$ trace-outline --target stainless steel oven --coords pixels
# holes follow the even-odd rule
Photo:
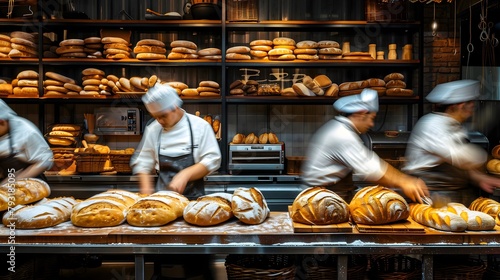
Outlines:
[[[262,174],[271,173],[280,174],[284,171],[285,165],[285,147],[283,142],[279,144],[229,144],[228,163],[228,169],[231,175],[232,174],[236,173],[255,172]]]

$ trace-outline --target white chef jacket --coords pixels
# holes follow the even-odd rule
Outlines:
[[[183,116],[178,123],[168,130],[165,130],[156,120],[147,126],[145,130],[140,144],[136,152],[130,162],[134,174],[142,173],[151,174],[154,168],[159,171],[158,147],[160,150],[160,154],[172,157],[182,156],[191,153],[191,134],[187,118],[190,120],[192,131],[194,148],[193,155],[195,163],[201,163],[208,169],[209,174],[215,171],[220,167],[221,161],[221,152],[212,127],[206,121],[199,117],[184,112]],[[160,144],[158,141],[161,136]]]
[[[456,120],[444,113],[433,112],[422,117],[417,123],[412,131],[408,141],[405,157],[407,161],[402,170],[411,174],[417,171],[424,171],[437,166],[443,163],[448,163],[458,168],[465,170],[479,167],[485,163],[487,159],[487,152],[478,146],[468,142],[466,129]]]
[[[41,167],[43,167],[46,171],[52,167],[53,161],[52,163],[53,154],[49,146],[38,128],[33,123],[28,120],[18,116],[11,116],[9,119],[9,132],[1,137],[0,138],[0,161],[4,158],[9,156],[12,152],[15,158],[21,161]],[[5,177],[7,174],[0,174],[0,178]],[[13,141],[9,141],[11,136]],[[12,151],[10,146],[12,142]]]
[[[321,127],[311,139],[306,156],[306,160],[302,169],[302,174],[304,182],[311,186],[330,185],[337,183],[347,175],[352,172],[360,177],[363,181],[377,181],[384,175],[387,169],[387,163],[381,160],[376,153],[368,149],[363,143],[360,137],[360,133],[349,119],[343,116],[337,116]]]

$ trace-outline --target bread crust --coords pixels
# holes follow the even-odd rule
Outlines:
[[[232,209],[234,216],[244,223],[253,225],[262,223],[269,217],[270,211],[264,196],[260,191],[260,190],[254,187],[248,188],[240,187],[235,190],[233,194],[231,203]]]
[[[310,187],[299,193],[292,203],[291,217],[294,222],[312,225],[319,225],[336,224],[346,222],[349,220],[349,206],[342,198],[332,191],[321,187]]]
[[[142,226],[161,226],[169,223],[180,217],[182,217],[184,209],[189,202],[189,201],[185,196],[173,191],[159,191],[148,196],[141,198],[130,207],[127,212],[126,219],[129,225],[144,227]]]
[[[185,221],[191,224],[202,226],[213,226],[224,222],[233,217],[232,207],[231,203],[232,199],[232,195],[225,193],[214,193],[216,194],[207,195],[200,197],[195,201],[190,201],[188,205],[184,209],[183,216]]]

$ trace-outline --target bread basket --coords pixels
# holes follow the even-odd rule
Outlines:
[[[307,274],[307,279],[315,280],[326,279],[337,279],[338,270],[337,269],[337,262],[338,260],[336,255],[305,255],[301,263],[302,263]],[[365,256],[359,255],[348,255],[347,279],[354,280],[361,280],[365,279],[367,266],[367,260]]]
[[[289,255],[237,255],[231,254],[226,257],[225,263],[228,280],[243,279],[260,279],[265,280],[269,279],[284,280],[291,280],[295,279],[295,265],[293,257]]]
[[[110,158],[108,154],[85,153],[84,153],[75,153],[76,165],[76,171],[79,173],[100,173],[106,171],[105,168],[106,161]]]
[[[397,280],[401,279],[412,280],[418,280],[422,279],[422,264],[420,260],[406,256],[402,255],[376,255],[371,258],[370,264],[370,269],[369,271],[370,279],[391,280]]]

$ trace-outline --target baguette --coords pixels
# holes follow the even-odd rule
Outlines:
[[[358,224],[366,224],[371,225],[386,224],[407,219],[409,216],[409,206],[403,197],[394,191],[379,185],[363,188],[355,194],[349,205],[350,214],[353,221]]]
[[[447,210],[453,213],[457,214],[464,219],[467,223],[467,230],[475,231],[486,230],[490,230],[494,229],[495,225],[495,219],[487,214],[482,212],[478,211],[471,210],[462,204],[458,203],[448,203]]]
[[[72,207],[78,202],[72,197],[58,197],[60,198],[45,199],[33,205],[28,206],[24,205],[19,205],[10,211],[5,213],[2,220],[4,225],[8,226],[11,220],[15,220],[16,229],[34,229],[51,227],[57,225],[70,219],[71,211]]]
[[[137,194],[123,190],[109,190],[105,192],[97,194],[79,203],[74,206],[71,215],[71,221],[75,226],[88,227],[103,227],[119,225],[126,221],[127,212],[130,207],[140,198]]]
[[[463,218],[458,215],[444,209],[440,208],[434,208],[428,205],[412,203],[410,206],[410,217],[416,222],[423,225],[436,229],[444,231],[459,232],[464,232],[467,228],[467,222]]]
[[[232,195],[225,193],[216,193],[212,194],[199,197],[196,201],[190,201],[188,205],[184,209],[183,216],[185,221],[191,224],[201,226],[211,226],[219,224],[228,220],[233,217],[232,206]]]
[[[495,200],[488,198],[482,197],[480,197],[476,199],[470,204],[469,209],[473,210],[474,211],[480,211],[489,215],[495,219],[497,225],[500,225],[500,203]]]
[[[146,197],[141,198],[129,208],[126,218],[128,223],[134,226],[161,226],[175,220],[180,217],[182,217],[184,209],[189,202],[189,200],[184,196],[176,192],[170,191],[159,191]]]
[[[30,204],[49,196],[51,192],[49,185],[45,181],[35,178],[26,178],[17,180],[13,183],[7,183],[0,186],[0,211],[6,210],[10,207],[21,205]]]
[[[292,205],[291,217],[293,221],[304,224],[317,225],[336,224],[346,222],[349,220],[349,206],[342,198],[332,191],[321,187],[310,187],[298,194]]]
[[[256,188],[246,188],[240,187],[234,191],[231,202],[233,214],[237,218],[242,222],[246,224],[261,224],[266,220],[270,213],[267,203],[262,193]]]

